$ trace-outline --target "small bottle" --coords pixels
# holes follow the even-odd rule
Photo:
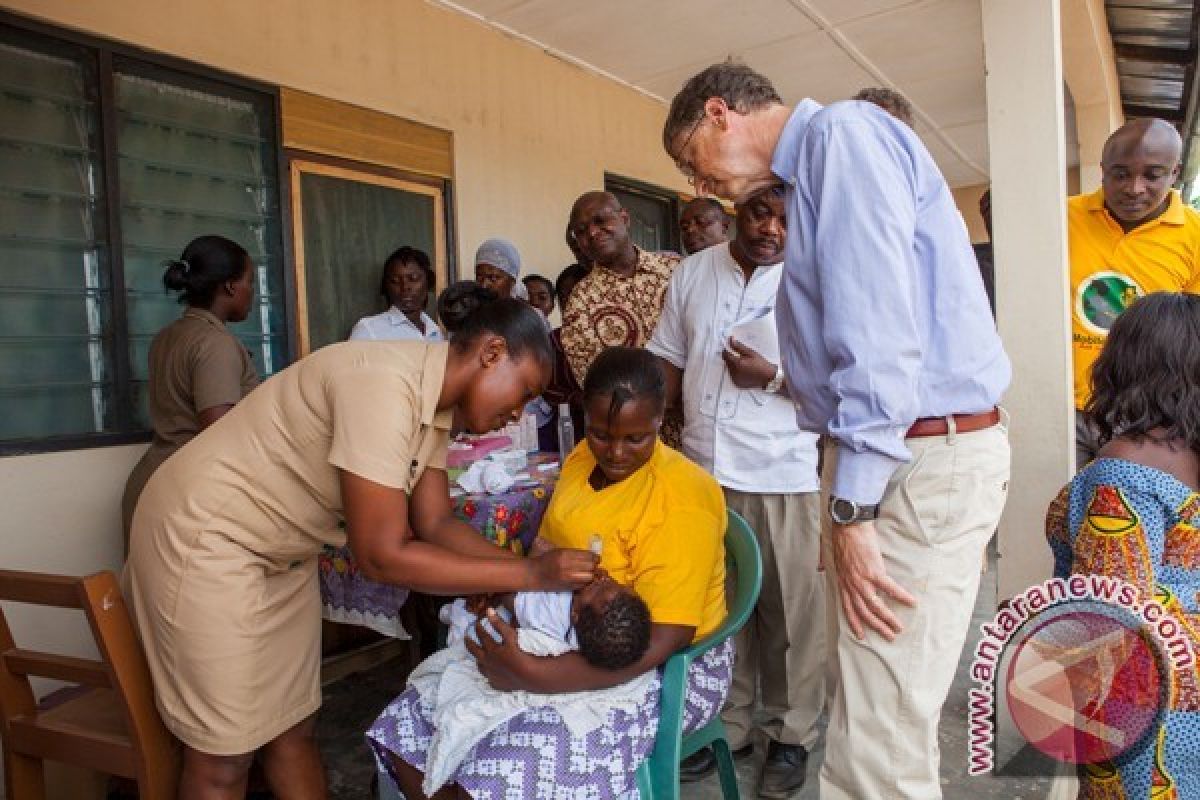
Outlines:
[[[523,437],[524,449],[529,452],[536,452],[539,446],[538,441],[538,435],[537,420],[535,415],[530,413],[525,413],[522,417],[521,422]]]
[[[575,434],[569,404],[564,403],[559,405],[559,413],[557,426],[560,460],[560,469],[575,446]]]

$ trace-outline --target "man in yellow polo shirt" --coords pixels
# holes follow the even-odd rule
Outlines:
[[[1114,320],[1137,298],[1154,291],[1200,292],[1200,213],[1184,204],[1179,192],[1170,188],[1179,176],[1182,141],[1174,127],[1160,119],[1137,119],[1124,124],[1107,140],[1102,156],[1102,188],[1094,193],[1071,197],[1068,202],[1068,223],[1072,301],[1072,344],[1076,414],[1077,469],[1095,457],[1099,445],[1095,430],[1081,414],[1090,395],[1090,371]]]

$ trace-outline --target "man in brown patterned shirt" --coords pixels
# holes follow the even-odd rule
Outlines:
[[[645,252],[636,247],[630,238],[628,213],[610,192],[592,191],[579,197],[572,208],[568,231],[584,255],[594,263],[594,268],[576,286],[563,310],[562,345],[572,371],[581,386],[592,362],[604,349],[614,346],[645,347],[659,321],[669,280],[680,259],[678,255]],[[677,414],[667,413],[661,436],[669,444],[678,447],[681,424]]]

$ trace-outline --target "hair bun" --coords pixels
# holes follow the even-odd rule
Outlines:
[[[443,325],[449,333],[453,334],[462,326],[463,322],[482,307],[498,300],[498,295],[493,291],[480,285],[476,281],[464,280],[451,285],[438,297],[437,308],[438,315]]]
[[[191,268],[190,264],[185,260],[181,259],[171,259],[166,262],[166,270],[163,277],[163,284],[168,290],[177,291],[181,291],[188,288],[188,273]]]

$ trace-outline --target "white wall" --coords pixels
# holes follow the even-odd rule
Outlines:
[[[145,447],[137,445],[28,456],[0,458],[0,495],[4,515],[0,527],[0,565],[4,568],[82,576],[109,568],[119,574],[122,563],[122,542],[120,500],[126,478]],[[95,656],[87,626],[78,613],[8,604],[4,605],[18,645],[82,656]]]

